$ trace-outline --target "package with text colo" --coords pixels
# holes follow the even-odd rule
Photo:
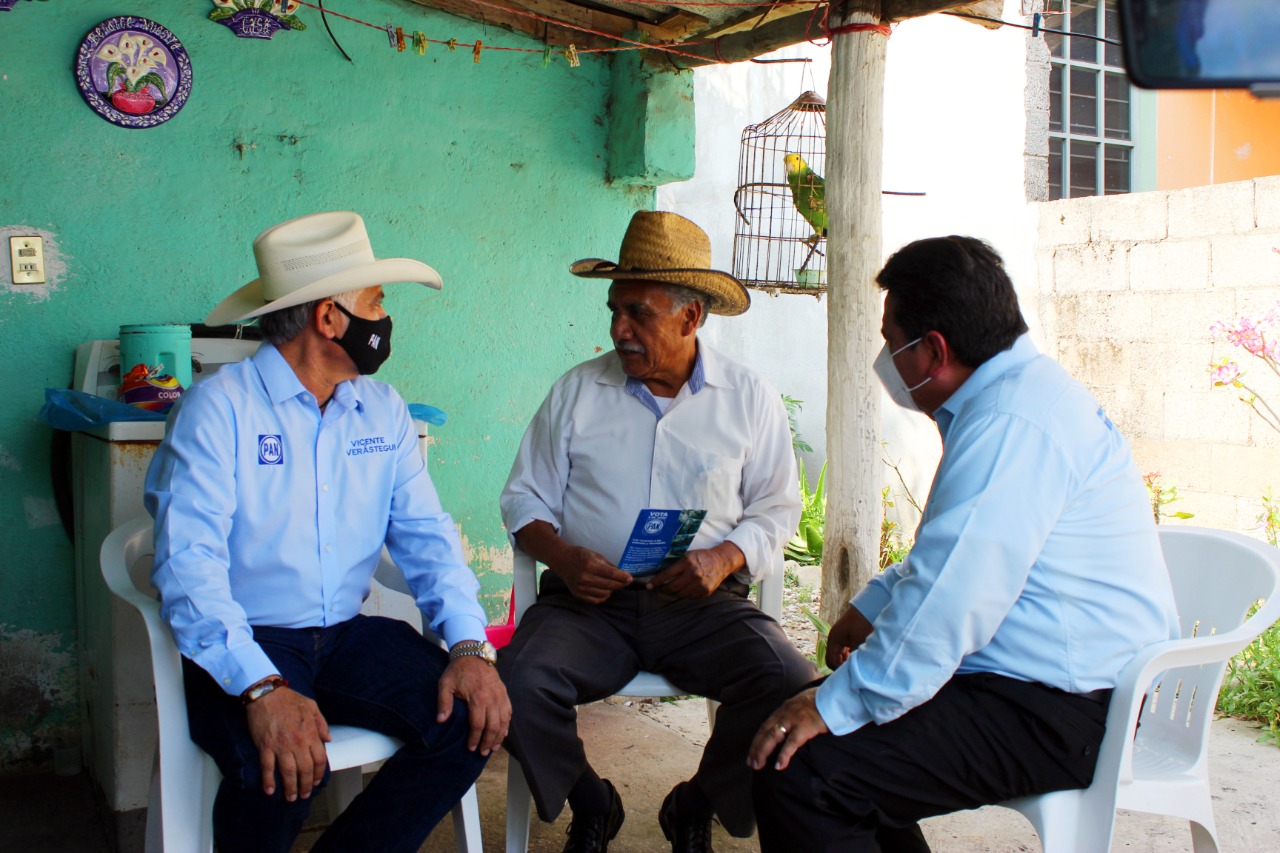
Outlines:
[[[640,511],[628,543],[617,567],[636,576],[642,576],[654,573],[677,561],[686,553],[706,515],[706,510],[682,509],[655,509],[647,508]]]

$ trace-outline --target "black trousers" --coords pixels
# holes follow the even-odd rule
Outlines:
[[[576,706],[612,695],[642,669],[662,674],[687,693],[714,698],[722,703],[695,777],[729,835],[749,837],[754,827],[750,793],[753,773],[746,764],[748,746],[765,717],[815,676],[813,665],[796,649],[777,622],[740,595],[722,587],[706,599],[689,600],[633,587],[615,591],[604,604],[592,604],[573,597],[559,578],[547,571],[542,578],[542,595],[526,613],[510,644],[500,652],[498,666],[514,708],[505,748],[520,761],[541,820],[552,821],[559,815],[571,788],[588,766],[584,744],[578,735]]]
[[[1104,730],[1109,695],[1088,697],[988,673],[955,676],[929,701],[885,725],[871,724],[844,736],[822,735],[801,747],[783,772],[768,767],[756,774],[753,792],[762,852],[914,853],[930,850],[916,822],[924,818],[1050,791],[1086,787],[1091,783]]]

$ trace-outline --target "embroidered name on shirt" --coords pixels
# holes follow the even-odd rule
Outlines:
[[[258,460],[260,465],[283,465],[283,448],[280,434],[258,434]]]
[[[355,456],[372,453],[382,453],[395,451],[397,445],[386,442],[385,437],[378,436],[352,439],[346,452],[348,456]]]

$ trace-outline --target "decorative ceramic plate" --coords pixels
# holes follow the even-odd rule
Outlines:
[[[148,19],[132,16],[123,16],[105,20],[92,29],[83,40],[77,53],[75,68],[78,87],[87,104],[106,120],[121,127],[136,128],[154,127],[172,118],[186,103],[191,87],[191,64],[188,54],[171,32],[161,25]]]

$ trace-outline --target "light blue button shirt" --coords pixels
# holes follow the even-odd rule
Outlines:
[[[405,404],[392,387],[364,376],[339,384],[323,413],[278,350],[265,343],[253,358],[224,368],[182,395],[146,476],[145,506],[156,520],[156,553],[152,577],[180,651],[213,675],[230,695],[278,671],[252,637],[251,625],[298,628],[334,625],[358,614],[384,545],[405,575],[428,625],[449,643],[484,638],[485,614],[475,599],[479,583],[465,563],[454,523],[442,508],[417,446],[417,435]]]
[[[628,376],[625,383],[625,388],[628,393],[635,397],[660,421],[664,415],[665,410],[642,380]],[[694,365],[686,384],[691,394],[698,394],[706,384],[706,377],[702,359],[701,347],[695,354]],[[668,400],[668,407],[672,401]]]
[[[983,363],[934,415],[943,439],[943,453],[913,547],[905,561],[873,579],[851,604],[875,626],[874,634],[817,690],[817,709],[832,732],[843,735],[871,722],[886,723],[928,700],[956,673],[990,672],[1081,693],[1113,686],[1120,671],[1142,646],[1177,636],[1176,610],[1147,495],[1126,441],[1110,422],[1094,397],[1024,335],[1009,349]]]

